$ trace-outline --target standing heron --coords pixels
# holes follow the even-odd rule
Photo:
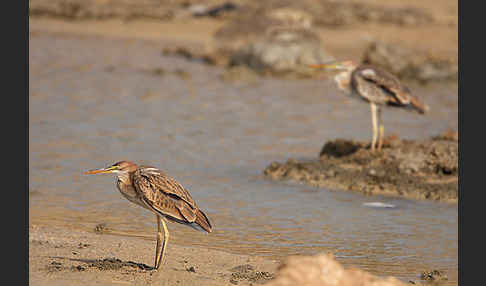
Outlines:
[[[372,125],[373,131],[372,135],[371,150],[374,151],[378,140],[377,150],[381,150],[383,142],[384,130],[384,126],[381,119],[381,107],[386,106],[399,107],[417,111],[418,113],[423,114],[428,111],[429,107],[410,94],[410,90],[405,86],[401,84],[397,77],[386,71],[375,66],[363,64],[364,65],[358,65],[352,61],[342,61],[325,64],[313,65],[308,65],[313,68],[340,70],[341,72],[336,75],[334,79],[341,90],[350,93],[351,96],[370,103],[372,119]]]
[[[120,161],[106,168],[88,171],[84,174],[100,174],[113,173],[117,175],[116,186],[123,196],[130,201],[149,210],[155,214],[158,227],[154,269],[158,269],[163,259],[169,237],[169,233],[166,224],[165,219],[182,224],[190,226],[198,230],[203,230],[209,233],[213,230],[208,217],[198,207],[188,192],[181,184],[158,169],[150,166],[140,166],[128,161]],[[164,230],[164,239],[162,247],[161,246],[161,222]]]

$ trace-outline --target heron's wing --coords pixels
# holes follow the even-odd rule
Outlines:
[[[132,178],[134,187],[139,193],[146,204],[154,210],[164,215],[172,217],[178,220],[185,221],[191,223],[195,221],[198,209],[194,201],[186,189],[181,184],[158,169],[150,167],[141,167],[134,173]]]
[[[357,71],[362,78],[368,81],[372,82],[379,88],[383,90],[386,94],[393,95],[390,97],[388,97],[388,103],[393,104],[402,105],[406,105],[410,103],[410,91],[407,87],[403,86],[397,78],[393,75],[383,70],[370,66],[363,66]]]

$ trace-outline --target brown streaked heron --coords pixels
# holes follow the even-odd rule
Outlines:
[[[349,60],[345,61],[337,61],[329,63],[313,65],[308,66],[318,69],[341,70],[334,78],[339,88],[350,94],[353,97],[370,103],[372,120],[372,134],[371,151],[376,149],[381,150],[383,142],[384,130],[384,126],[381,119],[381,107],[386,106],[398,107],[416,111],[422,115],[429,110],[429,107],[411,94],[410,90],[405,86],[401,84],[397,77],[383,69],[375,66],[365,64],[359,65]]]
[[[87,171],[85,174],[100,174],[113,173],[117,175],[116,185],[121,194],[130,201],[149,210],[155,214],[158,228],[154,269],[159,269],[164,256],[169,237],[169,233],[166,224],[165,220],[171,221],[190,226],[198,230],[202,230],[209,233],[213,231],[210,221],[203,211],[201,211],[187,190],[178,182],[160,170],[150,166],[140,166],[128,161],[120,161],[108,167],[100,169]],[[162,244],[161,222],[164,230],[164,239]]]

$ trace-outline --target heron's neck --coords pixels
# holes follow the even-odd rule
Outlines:
[[[132,185],[131,177],[129,172],[119,172],[121,173],[117,173],[117,178],[126,185]]]
[[[343,71],[336,75],[334,79],[336,82],[339,88],[340,89],[346,92],[350,92],[351,91],[350,87],[350,83],[351,71],[346,71]]]

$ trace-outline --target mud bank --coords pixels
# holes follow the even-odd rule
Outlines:
[[[354,191],[369,195],[382,195],[401,196],[414,199],[425,199],[452,202],[458,202],[458,143],[457,132],[449,132],[444,134],[420,141],[403,140],[396,137],[387,137],[384,141],[384,149],[380,152],[372,152],[369,148],[369,142],[361,142],[343,139],[337,139],[326,143],[323,147],[317,160],[298,160],[291,158],[286,163],[273,162],[264,170],[264,174],[268,177],[275,180],[290,180],[302,182],[310,185],[334,189],[341,189]]]

